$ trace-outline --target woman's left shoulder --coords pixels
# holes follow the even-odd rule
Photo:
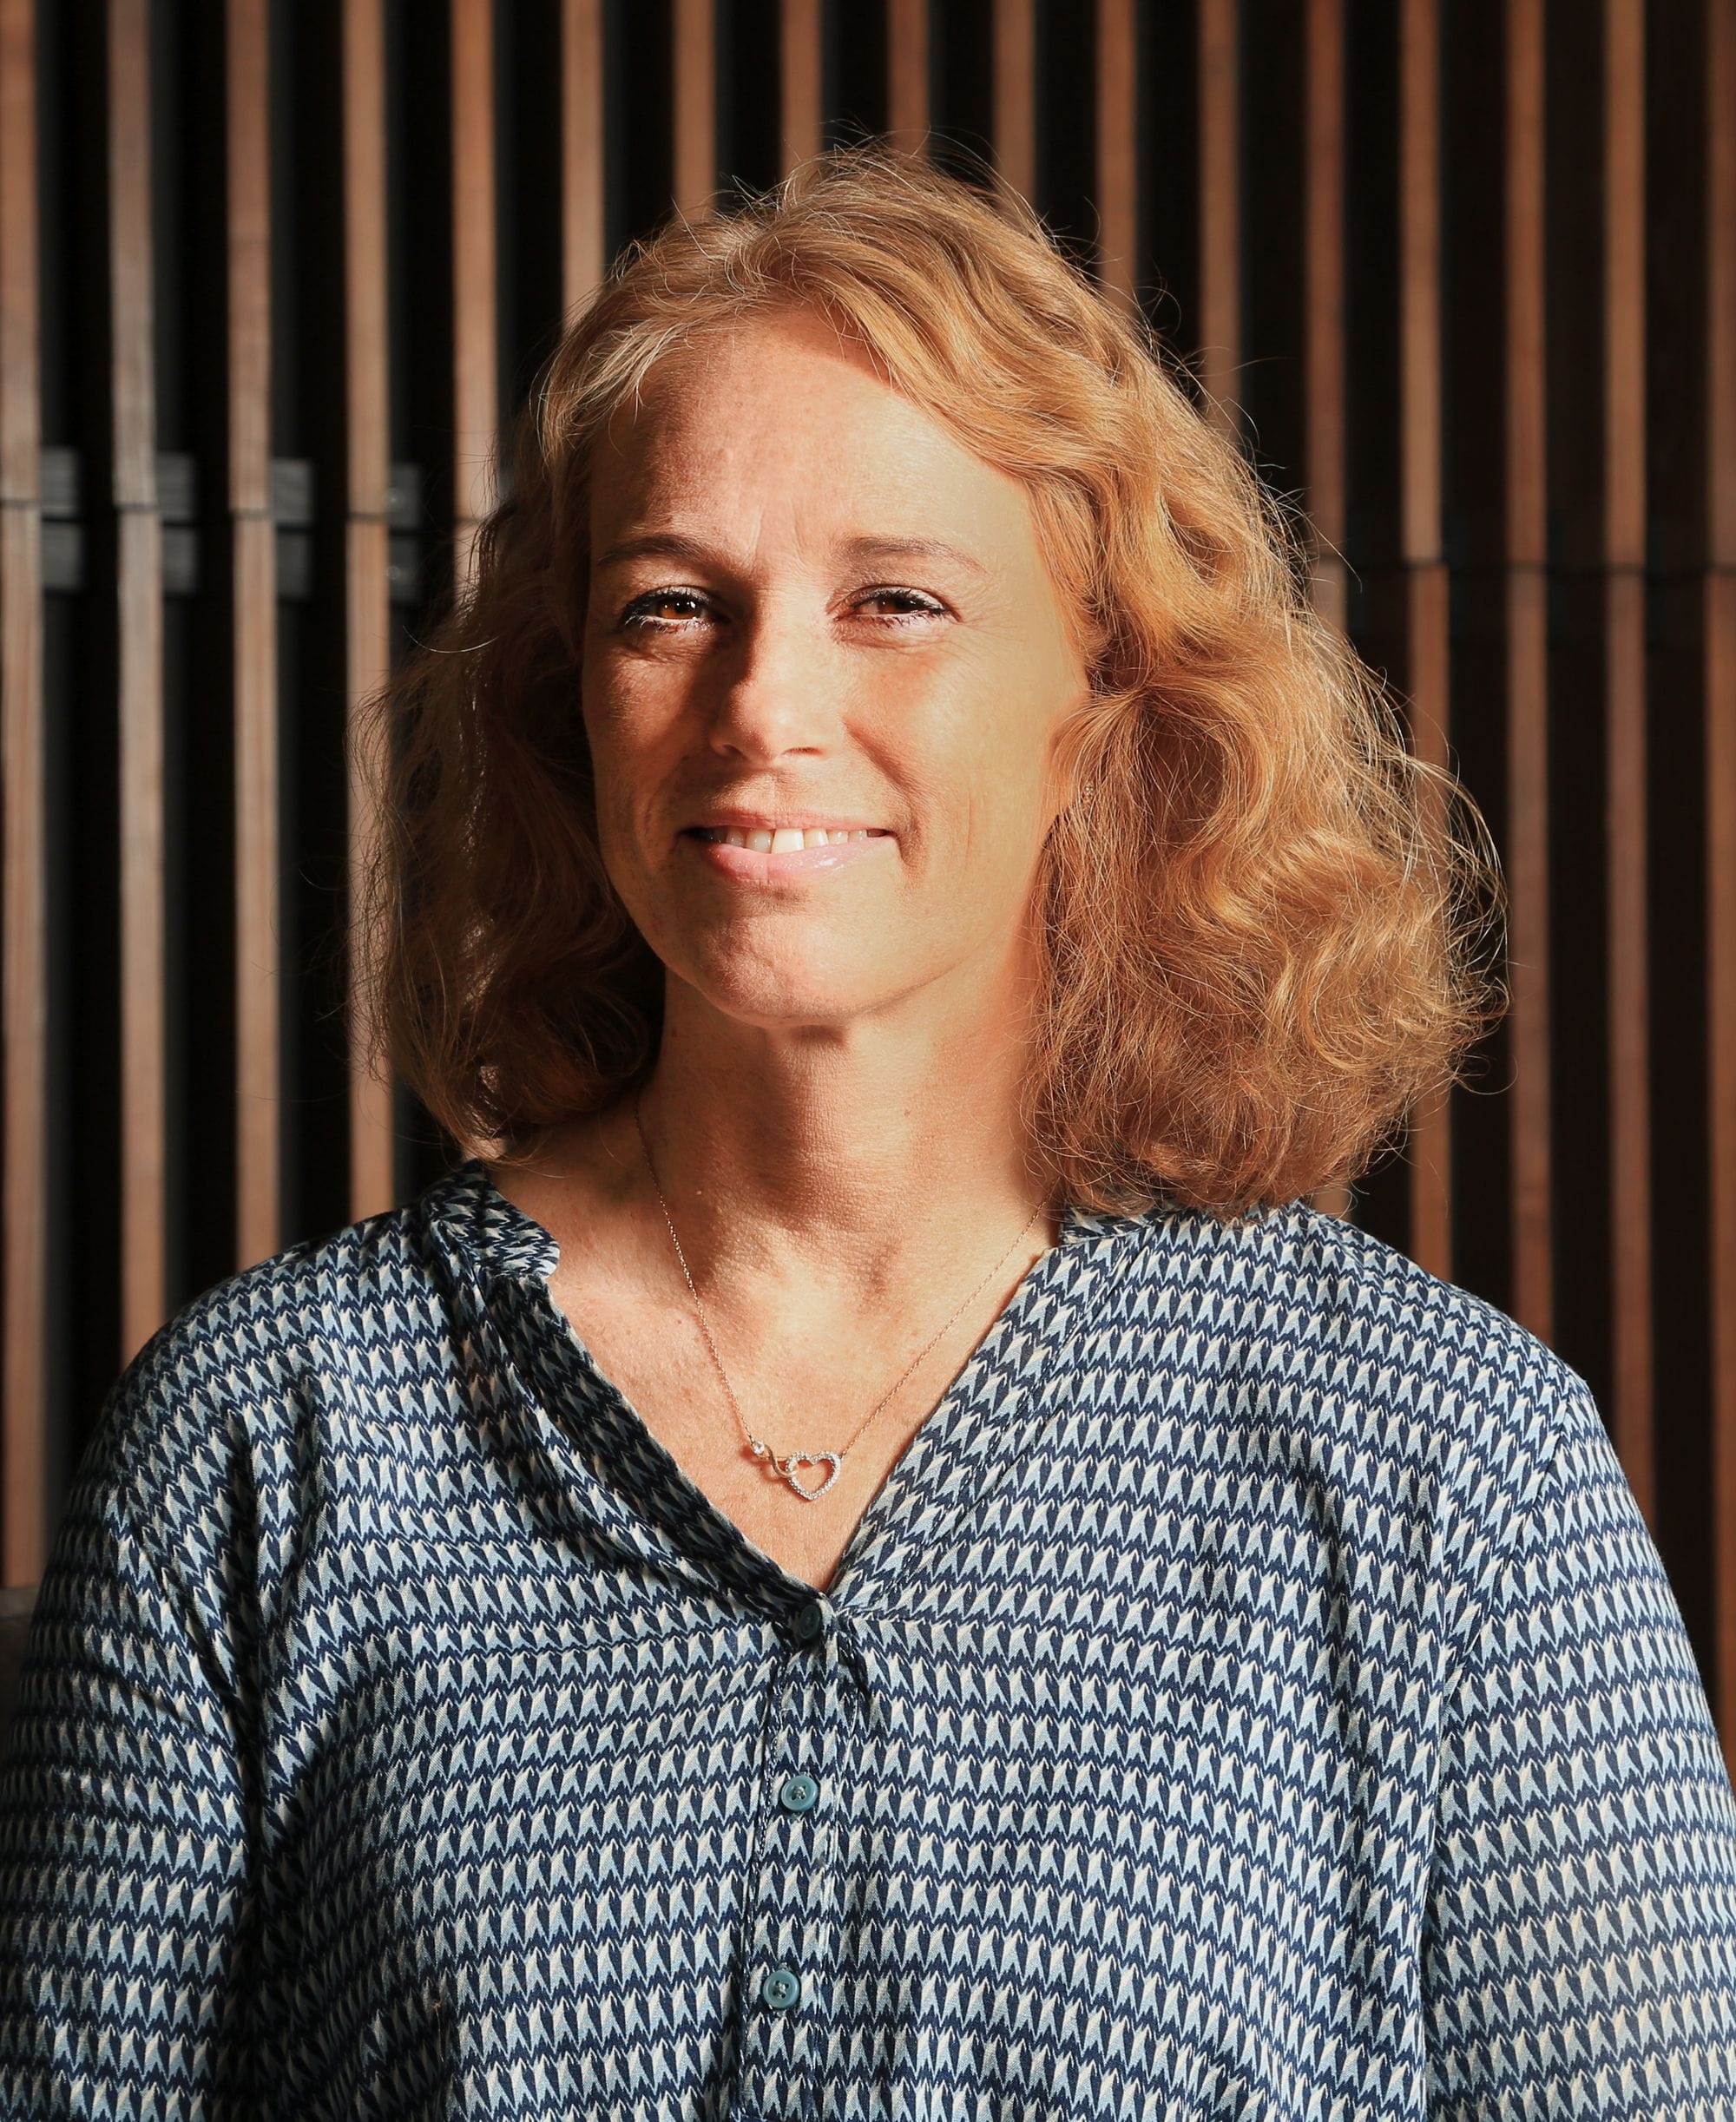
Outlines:
[[[1590,1386],[1566,1358],[1493,1301],[1430,1271],[1395,1245],[1349,1220],[1299,1201],[1235,1221],[1200,1212],[1155,1211],[1141,1219],[1116,1310],[1144,1323],[1147,1341],[1202,1389],[1252,1409],[1343,1485],[1388,1495],[1450,1488],[1480,1497],[1488,1509],[1522,1508],[1563,1447],[1605,1434]]]

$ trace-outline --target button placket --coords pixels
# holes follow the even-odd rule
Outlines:
[[[750,1886],[739,2101],[765,2118],[796,2117],[812,2107],[813,2068],[826,2050],[830,2025],[829,1991],[838,1901],[835,1867],[839,1840],[834,1813],[836,1764],[841,1756],[839,1720],[850,1717],[849,1675],[839,1669],[833,1637],[837,1618],[817,1599],[793,1614],[782,1631],[789,1648],[773,1682],[784,1694],[774,1717],[763,1772],[756,1871]]]

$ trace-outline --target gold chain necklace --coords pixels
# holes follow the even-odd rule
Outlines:
[[[748,1430],[719,1352],[661,1186],[642,1121],[639,1098],[635,1099],[635,1120],[648,1170],[710,1353],[749,1451],[804,1500],[812,1501],[825,1493],[837,1481],[845,1454],[1011,1254],[1040,1216],[1044,1205],[1041,1200],[1011,1244],[957,1307],[842,1446],[834,1450],[791,1452],[780,1458]],[[805,1487],[797,1472],[799,1467],[828,1465],[829,1472],[816,1488]]]

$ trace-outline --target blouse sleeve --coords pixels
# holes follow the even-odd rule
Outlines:
[[[124,1446],[146,1412],[137,1364],[118,1388],[68,1502],[39,1594],[0,1780],[0,2116],[6,2122],[128,2115],[188,2122],[252,2113],[243,2086],[238,1945],[249,1914],[247,1817],[235,1696],[195,1571],[202,1539],[186,1488],[174,1481],[174,1435],[159,1435],[149,1506],[135,1495]]]
[[[1690,1644],[1655,1547],[1584,1382],[1570,1372],[1551,1457],[1474,1615],[1447,1711],[1422,1970],[1432,2122],[1485,2122],[1517,2116],[1587,2122],[1707,2122],[1736,2115],[1736,1803]]]

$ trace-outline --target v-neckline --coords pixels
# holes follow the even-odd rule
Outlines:
[[[642,1552],[649,1542],[766,1599],[780,1612],[818,1597],[857,1609],[890,1598],[910,1554],[925,1546],[976,1491],[970,1476],[1006,1396],[989,1403],[984,1387],[1023,1337],[1016,1367],[1029,1392],[1040,1396],[1056,1354],[1055,1337],[1040,1333],[1043,1313],[1093,1252],[1143,1220],[1064,1206],[1058,1238],[1029,1267],[867,1501],[825,1587],[817,1587],[764,1550],[687,1471],[595,1357],[549,1286],[560,1257],[559,1243],[542,1224],[499,1191],[482,1159],[471,1158],[431,1186],[429,1207],[445,1222],[483,1285],[506,1284],[515,1295],[495,1322],[537,1412],[549,1425],[568,1470],[608,1498],[621,1531]],[[898,1538],[920,1523],[921,1541]]]

